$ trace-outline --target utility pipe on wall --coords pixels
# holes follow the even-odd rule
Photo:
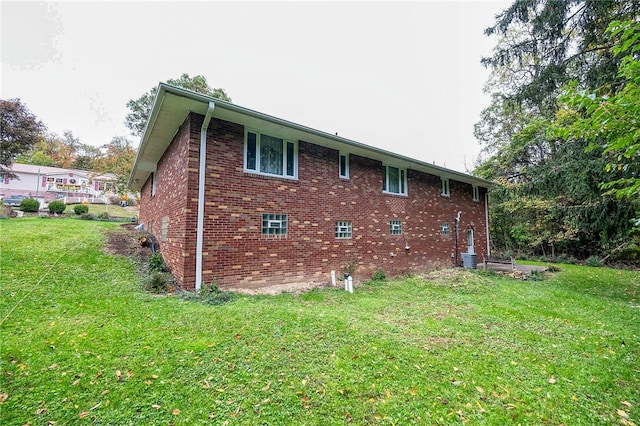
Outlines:
[[[207,131],[215,105],[211,100],[201,128],[200,137],[199,172],[198,191],[197,225],[196,248],[196,276],[195,289],[198,293],[201,289],[202,283],[203,234],[204,228],[205,186],[206,160],[207,142],[206,144]]]
[[[487,256],[491,256],[490,243],[490,232],[489,221],[488,200],[488,192],[486,192],[485,195],[485,216],[486,236],[487,252]]]

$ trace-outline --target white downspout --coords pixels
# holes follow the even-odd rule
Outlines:
[[[203,242],[204,220],[205,194],[205,184],[206,162],[207,142],[206,144],[207,131],[213,111],[215,107],[215,103],[210,101],[201,129],[200,136],[199,174],[198,189],[197,231],[196,240],[196,273],[195,290],[199,292],[202,285]]]
[[[488,258],[491,254],[490,249],[490,233],[489,221],[488,200],[488,192],[489,191],[485,192],[485,216],[486,234],[487,254]]]

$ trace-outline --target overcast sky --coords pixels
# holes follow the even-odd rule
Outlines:
[[[98,146],[108,143],[115,136],[128,136],[137,148],[139,141],[124,125],[128,100],[137,98],[161,82],[185,74],[205,76],[212,87],[223,88],[238,105],[350,139],[460,171],[471,168],[481,148],[473,137],[473,126],[489,100],[482,90],[489,73],[480,63],[481,57],[489,55],[496,41],[482,32],[510,2],[486,1],[423,1],[406,3],[328,2],[232,2],[13,2],[1,0],[1,99],[19,98],[52,131],[61,135],[68,129],[84,143]]]

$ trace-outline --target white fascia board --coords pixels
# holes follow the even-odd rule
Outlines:
[[[401,167],[415,170],[486,188],[493,188],[497,184],[491,181],[408,157],[295,123],[208,96],[164,83],[160,83],[152,112],[142,139],[130,181],[128,186],[135,188],[134,179],[139,179],[147,173],[136,173],[138,164],[143,161],[138,157],[145,155],[145,149],[167,95],[174,95],[183,99],[184,103],[180,109],[186,116],[190,111],[205,115],[210,101],[215,102],[216,106],[213,117],[256,128],[266,129],[270,127],[277,128],[282,136],[340,150]],[[163,135],[164,143],[169,144],[178,128],[174,128],[172,135]],[[156,161],[160,158],[155,158],[150,161]],[[139,182],[140,186],[145,182]]]

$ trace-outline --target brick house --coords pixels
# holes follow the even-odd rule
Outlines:
[[[356,282],[368,278],[380,267],[388,276],[426,271],[460,264],[461,253],[489,254],[487,191],[492,182],[359,143],[183,89],[161,83],[138,152],[129,182],[130,189],[141,192],[140,221],[159,241],[163,257],[185,289],[199,289],[201,285],[213,282],[226,289],[251,289],[286,283],[328,283],[333,270],[339,277],[350,269]]]

